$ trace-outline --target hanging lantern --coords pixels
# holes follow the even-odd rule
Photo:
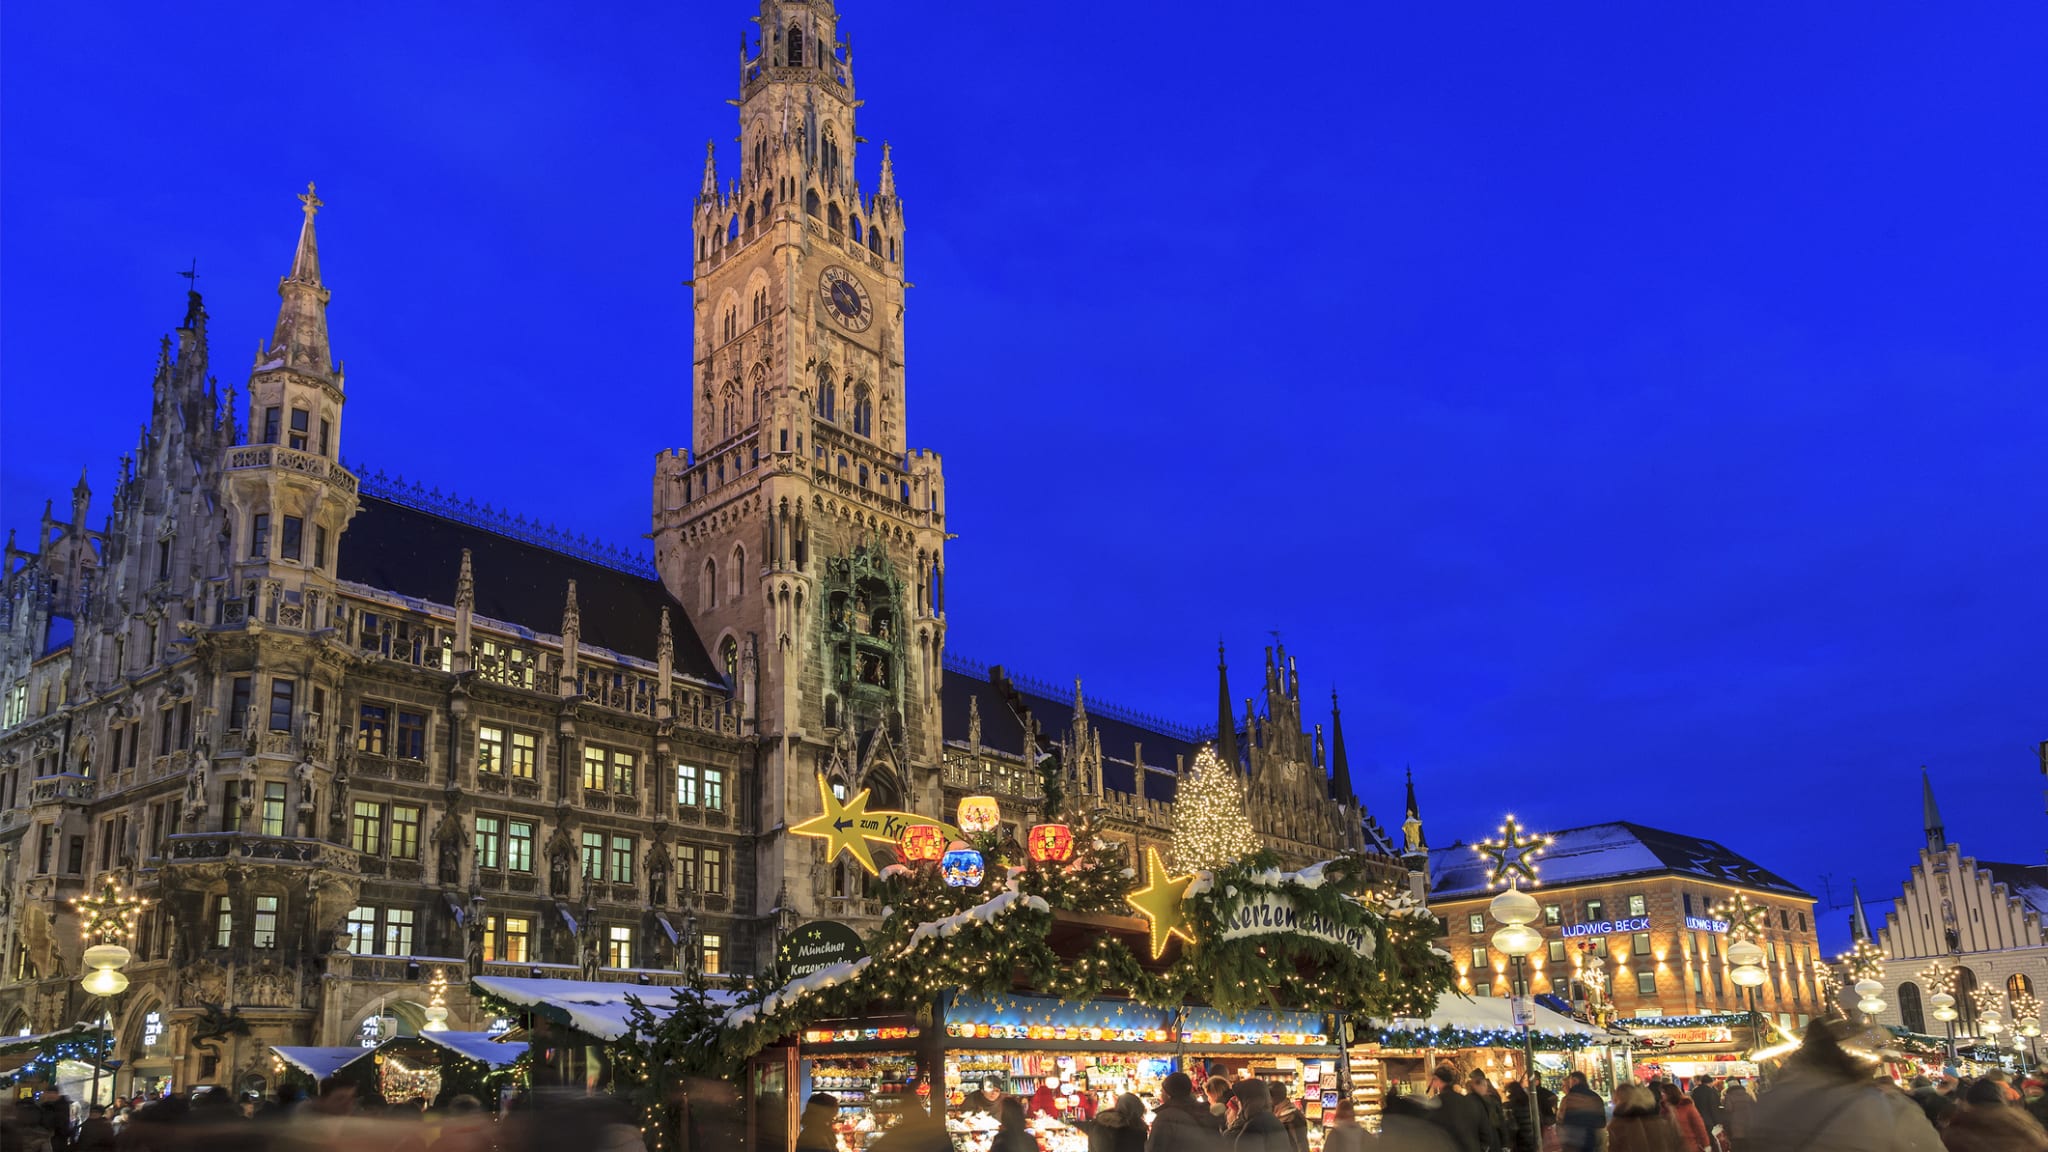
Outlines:
[[[935,826],[926,823],[908,826],[899,837],[898,844],[902,858],[907,864],[937,863],[945,853],[947,844],[944,834]]]
[[[1000,813],[996,800],[989,796],[969,796],[962,799],[958,807],[957,820],[962,831],[969,834],[992,832],[1000,824]]]
[[[984,860],[980,852],[957,840],[949,846],[941,861],[941,872],[945,883],[952,887],[977,887],[982,883],[985,873]]]
[[[1027,845],[1030,858],[1037,863],[1058,863],[1067,861],[1073,855],[1073,833],[1068,825],[1057,823],[1047,823],[1033,826],[1027,835]]]

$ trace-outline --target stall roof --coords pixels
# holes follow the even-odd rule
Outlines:
[[[452,1031],[422,1031],[418,1038],[454,1052],[466,1058],[500,1068],[510,1066],[525,1052],[528,1046],[525,1042],[513,1041],[502,1042],[496,1039],[499,1033]]]
[[[1431,1029],[1510,1030],[1515,1028],[1508,997],[1468,998],[1453,992],[1440,997],[1434,1010],[1420,1026]],[[1532,1004],[1532,1031],[1553,1035],[1581,1034],[1620,1040],[1624,1038],[1610,1031],[1582,1022],[1538,1004]],[[1412,1021],[1397,1021],[1406,1025]]]
[[[328,1079],[349,1064],[373,1053],[376,1049],[358,1046],[342,1047],[309,1047],[273,1046],[271,1050],[283,1060],[318,1080]]]
[[[557,1023],[567,1025],[599,1039],[616,1040],[630,1032],[628,996],[638,999],[651,1009],[674,1009],[680,989],[665,986],[515,977],[473,976],[472,985],[481,991],[513,1005],[528,1008]],[[737,993],[715,989],[708,994],[712,1003],[730,1006],[737,1002]]]
[[[0,1053],[34,1049],[39,1049],[47,1042],[95,1031],[87,1025],[82,1023],[60,1030],[42,1034],[0,1037]]]

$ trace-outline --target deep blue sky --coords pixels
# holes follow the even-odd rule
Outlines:
[[[1896,891],[1918,838],[1918,765],[1936,768],[1953,836],[1982,857],[2037,861],[2048,836],[2032,745],[2048,736],[2048,532],[2048,298],[2039,4],[1349,6],[1343,23],[1287,21],[1257,4],[990,4],[845,0],[869,139],[893,141],[909,209],[911,440],[947,456],[952,648],[1196,723],[1210,719],[1215,639],[1232,643],[1240,694],[1256,686],[1257,647],[1280,630],[1318,703],[1342,688],[1352,757],[1381,816],[1398,820],[1400,767],[1415,765],[1436,842],[1490,828],[1505,808],[1552,827],[1623,817],[1717,837],[1820,891],[1822,874]],[[709,137],[734,171],[736,52],[748,0],[588,5],[53,4],[6,0],[0,56],[0,460],[4,522],[22,530],[90,464],[100,493],[144,417],[156,341],[182,314],[181,267],[198,257],[221,380],[239,382],[273,319],[305,181],[318,179],[334,346],[349,366],[346,456],[625,544],[645,531],[653,454],[688,442],[689,214]]]

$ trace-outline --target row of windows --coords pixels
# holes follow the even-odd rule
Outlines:
[[[260,804],[252,813],[257,821],[255,828],[247,829],[242,828],[242,800],[251,797],[252,781],[228,781],[223,783],[222,812],[222,831],[255,831],[264,836],[279,837],[286,835],[286,785],[280,781],[263,783]]]
[[[478,868],[533,873],[537,826],[533,821],[494,815],[478,815],[474,821],[475,858]],[[637,837],[588,831],[580,835],[580,863],[584,875],[594,880],[622,884],[635,883],[635,863],[639,848]],[[726,851],[721,848],[682,844],[676,848],[676,865],[680,883],[708,894],[724,894],[728,876]]]
[[[1582,923],[1597,923],[1607,919],[1606,901],[1602,899],[1589,899],[1582,902]],[[1693,894],[1685,893],[1682,897],[1683,914],[1687,917],[1710,914],[1716,903],[1709,897],[1702,896],[1696,914]],[[1646,894],[1630,894],[1625,897],[1626,917],[1642,917],[1648,915]],[[1562,924],[1564,905],[1547,903],[1543,908],[1543,923],[1554,926]],[[1481,912],[1471,912],[1468,917],[1468,929],[1474,936],[1486,933],[1486,915]],[[1795,915],[1787,909],[1777,909],[1777,916],[1781,930],[1792,931]],[[1796,913],[1797,931],[1804,933],[1807,929],[1806,913],[1802,910]]]
[[[190,749],[192,739],[192,701],[188,699],[159,710],[156,755],[167,755],[172,751]],[[129,724],[110,724],[106,770],[112,772],[136,767],[145,740],[146,728],[140,720]]]
[[[299,562],[305,560],[306,536],[303,518],[289,515],[281,517],[277,556],[271,555],[271,514],[255,513],[251,520],[249,559],[259,561],[278,559]],[[316,568],[326,568],[330,533],[325,526],[315,525],[312,534],[312,565]]]
[[[422,808],[413,805],[356,800],[352,808],[350,846],[358,853],[374,856],[388,854],[392,859],[417,860],[419,856]]]
[[[373,756],[387,756],[416,761],[425,759],[426,718],[424,714],[395,708],[379,703],[365,703],[360,706],[356,742],[357,750]]]
[[[267,729],[274,732],[292,732],[296,697],[296,680],[284,677],[271,677],[267,714]],[[234,731],[247,731],[250,726],[254,684],[251,676],[235,676],[231,682],[228,727]],[[313,712],[322,714],[325,710],[325,689],[315,686],[313,694]]]
[[[252,937],[252,947],[259,949],[274,949],[278,947],[277,931],[280,901],[277,896],[260,896],[255,898],[255,907]],[[233,945],[234,910],[231,896],[223,895],[216,900],[216,947],[227,948]]]
[[[365,905],[354,908],[345,920],[349,951],[356,955],[410,956],[413,952],[416,912],[411,908]],[[534,958],[534,921],[528,917],[488,915],[485,920],[482,957],[485,962],[530,963]],[[634,968],[634,929],[628,925],[609,925],[605,927],[606,965],[612,968]],[[257,898],[256,939],[258,948],[275,948],[277,907],[276,897]],[[722,973],[723,935],[705,933],[699,937],[702,970],[709,974]],[[219,947],[229,947],[232,916],[227,896],[219,898]]]
[[[297,451],[309,451],[311,415],[308,409],[295,407],[290,410],[288,446]],[[283,430],[283,411],[278,405],[263,408],[261,444],[278,444]],[[323,416],[318,423],[318,454],[329,457],[331,448],[331,422]]]

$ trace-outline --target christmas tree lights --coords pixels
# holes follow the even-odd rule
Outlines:
[[[1244,784],[1235,767],[1223,763],[1210,745],[1200,749],[1188,774],[1179,783],[1172,812],[1172,839],[1168,862],[1178,872],[1213,870],[1245,860],[1261,850],[1262,842],[1247,814]]]

